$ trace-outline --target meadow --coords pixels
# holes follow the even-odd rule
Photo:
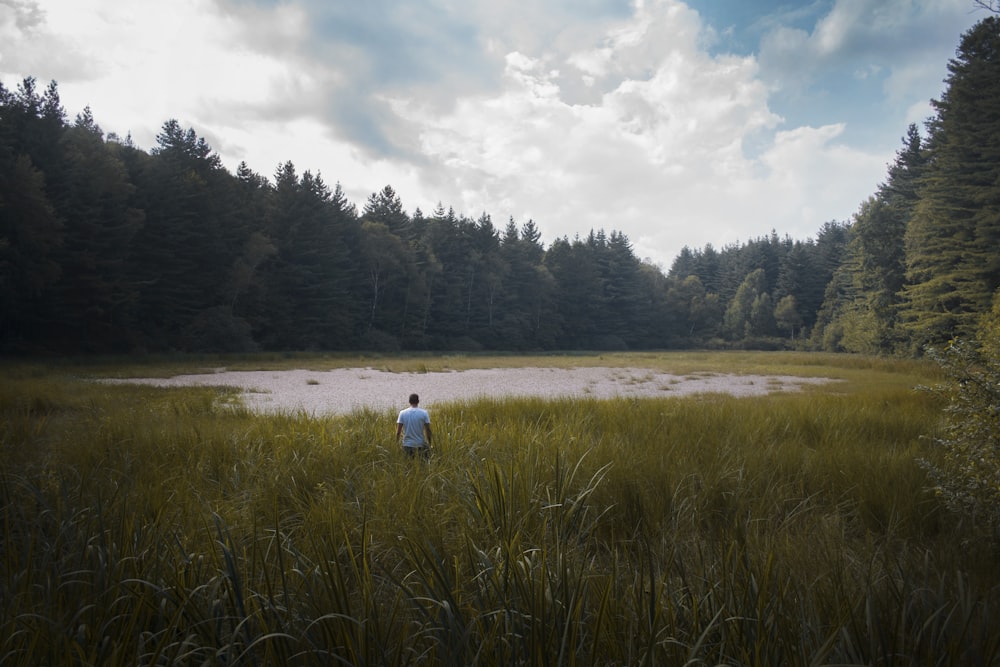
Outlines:
[[[938,457],[933,441],[943,418],[940,396],[917,388],[942,380],[937,369],[927,362],[799,353],[639,353],[614,355],[361,357],[304,355],[3,362],[0,392],[0,497],[4,562],[0,574],[0,665],[991,665],[1000,664],[1000,572],[997,544],[942,507],[917,459]],[[429,462],[405,460],[393,442],[394,412],[361,409],[346,416],[258,415],[241,406],[235,390],[102,384],[94,378],[164,376],[218,366],[236,369],[371,367],[426,371],[528,366],[615,365],[695,372],[780,373],[842,380],[797,392],[738,398],[721,394],[641,399],[476,399],[434,407],[435,450]]]

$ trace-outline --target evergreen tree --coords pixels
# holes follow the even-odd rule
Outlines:
[[[645,311],[639,315],[645,329],[644,339],[638,344],[644,348],[664,348],[677,344],[681,327],[679,314],[671,308],[670,287],[673,281],[666,276],[658,266],[643,260],[639,265],[638,272],[639,289],[643,296],[643,302],[641,306]]]
[[[682,281],[689,277],[698,275],[698,258],[694,250],[685,245],[674,259],[668,272],[669,277]]]
[[[431,217],[426,219],[419,246],[423,249],[424,267],[428,288],[421,330],[431,339],[429,343],[431,347],[447,346],[446,340],[450,337],[460,337],[469,335],[472,304],[472,294],[469,283],[475,284],[478,272],[479,256],[473,249],[471,237],[463,233],[465,221],[459,221],[452,209],[446,210],[440,203]]]
[[[386,185],[380,192],[371,194],[366,202],[362,212],[362,219],[378,222],[385,224],[389,231],[402,239],[409,241],[413,237],[410,219],[404,209],[400,198],[391,186]]]
[[[128,279],[125,264],[133,239],[142,226],[145,214],[131,206],[130,201],[135,188],[131,184],[125,167],[118,155],[105,144],[102,132],[88,109],[76,117],[75,125],[63,133],[63,189],[58,199],[60,217],[64,223],[64,239],[56,254],[62,273],[46,299],[54,339],[51,344],[63,349],[95,351],[127,350],[128,327],[132,325],[128,312],[138,293],[138,288]]]
[[[801,320],[800,327],[811,330],[816,321],[817,314],[823,302],[823,296],[827,280],[824,271],[818,270],[819,256],[816,245],[812,239],[794,242],[782,258],[775,293],[779,302],[788,297],[794,298],[796,310]]]
[[[362,212],[362,259],[370,297],[365,299],[369,316],[364,330],[370,342],[365,345],[380,348],[392,348],[398,345],[413,345],[415,341],[423,337],[423,318],[428,296],[428,286],[419,267],[421,259],[418,255],[420,241],[399,197],[391,186],[386,185],[380,192],[370,195]]]
[[[851,225],[830,221],[822,225],[818,233],[811,260],[812,274],[818,284],[824,285],[822,304],[816,312],[815,322],[812,327],[810,336],[813,346],[831,351],[838,350],[843,334],[841,326],[836,320],[845,309],[845,304],[853,302],[856,292],[853,277],[854,268],[846,268],[844,264],[853,231]]]
[[[923,142],[916,124],[909,124],[906,135],[902,140],[903,146],[897,151],[895,161],[889,166],[887,179],[879,186],[877,197],[893,208],[899,219],[903,221],[903,226],[897,220],[893,236],[901,235],[899,227],[905,228],[905,224],[911,218],[920,195],[920,182],[924,174],[928,157],[923,148]],[[892,249],[893,263],[903,263],[897,257],[903,254],[901,241],[897,238],[891,245]],[[898,268],[899,275],[896,279],[901,286],[903,278],[904,268]]]
[[[596,346],[599,332],[597,318],[604,305],[600,277],[597,266],[595,244],[585,242],[578,238],[571,241],[564,237],[552,243],[545,256],[545,265],[553,279],[556,298],[554,305],[559,327],[556,346],[568,349],[578,349]]]
[[[135,319],[147,344],[155,348],[201,349],[207,333],[216,340],[226,340],[225,330],[221,335],[208,330],[229,327],[223,308],[229,303],[226,288],[231,268],[250,231],[239,217],[238,183],[224,168],[210,146],[191,129],[183,129],[176,120],[168,120],[163,126],[151,156],[133,176],[136,206],[145,210],[145,224],[136,236],[130,263],[132,280],[142,289]]]
[[[842,345],[844,334],[844,313],[853,304],[855,292],[851,271],[845,266],[835,271],[826,288],[824,294],[823,304],[817,314],[816,322],[811,331],[810,339],[812,347],[832,352],[840,352],[846,350]]]
[[[403,323],[401,310],[406,288],[409,254],[406,243],[391,231],[385,223],[364,219],[361,229],[361,243],[360,250],[363,270],[368,280],[368,292],[364,322],[364,332],[367,345],[377,348],[395,348],[399,346],[399,330]]]
[[[554,280],[543,261],[545,251],[540,241],[540,235],[533,221],[529,220],[519,229],[511,217],[506,226],[500,241],[499,254],[505,277],[502,284],[501,300],[496,325],[497,334],[509,349],[520,349],[546,347],[554,338],[550,318],[552,298],[555,287]]]
[[[0,312],[4,313],[0,327],[0,339],[8,346],[35,346],[44,343],[51,330],[45,305],[49,290],[61,276],[58,251],[63,242],[64,226],[51,195],[52,187],[42,167],[56,168],[63,127],[62,113],[54,82],[43,96],[37,95],[34,78],[26,78],[15,93],[0,85]]]
[[[502,347],[502,341],[497,335],[496,327],[498,320],[503,283],[507,279],[509,268],[502,259],[500,251],[500,235],[493,225],[490,217],[484,212],[473,226],[465,228],[470,238],[474,258],[479,267],[478,289],[474,292],[470,290],[469,299],[470,309],[478,305],[479,316],[471,320],[481,332],[477,336],[493,347]]]
[[[992,16],[979,22],[963,36],[955,58],[948,63],[947,87],[940,100],[932,101],[936,114],[928,124],[927,162],[914,213],[906,232],[906,278],[904,314],[914,345],[936,344],[972,332],[980,315],[988,310],[993,292],[1000,283],[1000,207],[1000,17]]]
[[[905,274],[905,230],[912,217],[918,194],[917,184],[926,161],[922,151],[921,140],[915,125],[911,125],[894,162],[890,167],[887,180],[879,187],[877,194],[864,202],[855,216],[843,266],[848,273],[843,279],[852,281],[851,302],[840,305],[839,325],[843,332],[842,345],[848,351],[875,354],[894,352],[900,345],[900,331],[898,327],[898,314]]]
[[[698,256],[697,261],[697,269],[695,273],[700,279],[707,293],[719,294],[721,282],[720,254],[711,244],[707,244]]]
[[[265,291],[258,297],[255,311],[261,338],[267,346],[288,349],[342,349],[351,347],[359,314],[358,303],[353,294],[354,279],[358,272],[353,259],[358,253],[359,242],[354,233],[353,210],[347,205],[339,186],[332,193],[320,176],[307,171],[299,177],[292,162],[285,162],[275,174],[274,202],[264,234],[250,236],[237,263],[245,262],[248,267],[258,263],[266,285]]]
[[[39,307],[39,301],[47,289],[57,281],[61,272],[55,254],[59,244],[63,227],[45,193],[44,176],[33,166],[29,157],[21,155],[14,158],[8,157],[0,162],[0,310],[4,312],[2,337],[10,344],[25,345],[46,339],[47,323]]]
[[[626,347],[649,345],[648,317],[650,304],[648,297],[643,291],[640,279],[640,261],[635,257],[629,238],[620,232],[612,230],[603,245],[599,246],[597,255],[598,267],[602,277],[603,288],[604,316],[603,335],[609,338],[608,342],[615,348],[622,344]]]
[[[856,292],[853,311],[859,325],[855,327],[863,338],[862,344],[847,349],[851,351],[871,353],[890,353],[897,347],[896,322],[900,291],[903,285],[903,269],[904,265],[903,238],[907,220],[900,211],[881,198],[873,197],[864,203],[855,218],[854,233],[848,252],[852,255],[853,277]]]
[[[9,146],[14,156],[25,155],[30,159],[32,166],[44,175],[45,185],[51,202],[54,206],[62,187],[63,156],[61,146],[62,134],[66,128],[65,111],[62,106],[56,82],[52,80],[43,93],[38,94],[37,81],[32,77],[25,77],[15,91],[11,92],[0,86],[0,105],[2,109],[0,128],[4,144]]]

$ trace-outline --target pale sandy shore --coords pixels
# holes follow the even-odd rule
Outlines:
[[[164,386],[182,386],[199,385],[237,387],[244,391],[243,400],[250,409],[264,413],[301,412],[316,416],[348,413],[363,407],[379,411],[404,408],[408,395],[414,392],[420,394],[422,408],[448,402],[486,397],[500,398],[517,396],[610,398],[617,397],[666,397],[708,393],[723,393],[738,396],[758,395],[782,391],[796,391],[805,385],[827,383],[829,379],[762,375],[705,374],[674,375],[644,368],[581,367],[572,369],[528,367],[435,372],[390,372],[367,368],[338,369],[327,371],[292,370],[288,371],[217,371],[213,373],[184,375],[163,379],[134,379],[113,381]]]

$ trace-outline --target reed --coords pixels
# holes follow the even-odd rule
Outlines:
[[[436,452],[429,463],[406,460],[395,449],[391,414],[365,409],[343,417],[313,418],[300,414],[259,416],[240,409],[233,391],[111,386],[74,378],[65,367],[17,366],[0,392],[0,494],[4,567],[0,573],[0,664],[280,664],[489,665],[786,664],[1000,664],[996,549],[938,505],[916,458],[934,456],[927,439],[940,427],[937,397],[911,389],[934,374],[917,363],[794,355],[739,358],[743,369],[804,369],[845,378],[836,388],[741,399],[721,395],[648,399],[474,400],[435,409]],[[672,362],[722,366],[727,360],[691,355]],[[647,357],[618,355],[619,365],[648,365]],[[85,373],[132,373],[136,369],[88,367]],[[440,360],[412,359],[432,371]],[[583,363],[608,363],[594,355]]]

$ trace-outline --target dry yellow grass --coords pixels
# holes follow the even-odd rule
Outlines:
[[[457,401],[435,410],[436,451],[429,465],[404,460],[394,446],[390,411],[360,410],[344,417],[262,416],[220,405],[234,396],[217,390],[108,386],[72,378],[149,373],[151,365],[20,367],[0,394],[0,495],[4,521],[0,658],[13,664],[331,664],[510,664],[547,661],[558,664],[913,664],[997,664],[1000,626],[991,612],[1000,588],[992,547],[937,506],[915,457],[928,454],[941,406],[912,386],[934,377],[921,364],[819,355],[613,355],[616,363],[686,372],[806,372],[846,379],[836,390],[751,398],[539,399]],[[456,364],[455,360],[423,358],[388,361],[389,366]],[[463,358],[462,363],[496,365],[502,358]]]

